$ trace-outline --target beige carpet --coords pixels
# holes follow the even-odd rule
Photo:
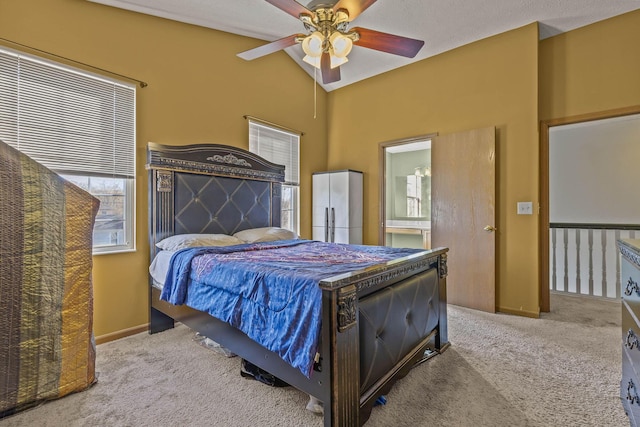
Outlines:
[[[620,303],[554,294],[551,301],[553,310],[538,320],[502,314],[489,314],[453,306],[449,307],[449,331],[452,348],[417,367],[393,388],[386,405],[375,408],[366,427],[399,426],[571,426],[618,427],[628,425],[619,397],[621,347]],[[239,358],[227,358],[197,344],[191,331],[182,326],[156,335],[141,334],[98,346],[97,369],[99,373],[98,383],[90,389],[1,420],[0,427],[29,426],[297,426],[322,426],[322,419],[304,410],[308,396],[292,388],[272,388],[239,376]]]

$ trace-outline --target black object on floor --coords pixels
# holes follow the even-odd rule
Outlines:
[[[273,387],[286,387],[290,385],[272,374],[264,370],[244,359],[242,359],[241,364],[241,376],[248,378],[252,378],[263,383]]]

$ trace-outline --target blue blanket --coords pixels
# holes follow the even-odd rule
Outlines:
[[[288,363],[310,378],[320,335],[322,311],[322,294],[318,284],[322,280],[336,275],[359,270],[415,253],[421,250],[372,246],[336,244],[305,240],[286,240],[274,242],[247,244],[224,247],[203,247],[184,249],[173,255],[161,295],[161,299],[177,305],[184,304],[207,313],[239,329],[266,348],[276,353]]]

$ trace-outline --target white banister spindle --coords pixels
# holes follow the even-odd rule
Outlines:
[[[552,227],[551,232],[551,243],[552,247],[551,251],[552,255],[552,265],[551,272],[552,270],[551,276],[552,274],[551,281],[551,289],[555,291],[557,290],[557,269],[556,264],[557,266],[556,241],[557,229]]]
[[[607,285],[607,263],[606,256],[607,234],[607,230],[601,230],[601,235],[602,257],[602,295],[606,295]]]
[[[569,237],[568,239],[569,229],[564,228],[563,233],[563,249],[564,247],[563,256],[564,277],[563,284],[564,285],[563,289],[565,292],[569,292],[569,288],[568,265],[568,247]]]
[[[617,250],[616,253],[615,261],[616,265],[616,281],[615,279],[616,284],[615,288],[616,298],[620,298],[621,296],[620,275],[621,264],[620,263],[620,258],[621,257],[617,256]],[[616,242],[621,238],[621,234],[620,230],[616,230],[615,234],[616,236],[615,240]],[[630,234],[632,233],[628,233],[626,234]]]
[[[588,271],[589,278],[588,287],[589,291],[589,295],[594,295],[594,279],[593,274],[594,276],[593,265],[593,236],[594,230],[589,228],[588,233],[588,245],[589,267],[589,273]]]
[[[580,247],[580,229],[574,230],[575,234],[576,250],[576,264],[575,275],[576,293],[581,293],[581,280],[580,255],[581,254]]]
[[[636,238],[640,225],[630,225],[617,228],[611,225],[583,224],[554,224],[550,229],[550,269],[549,286],[552,291],[611,298],[620,298],[620,273],[621,263],[614,244],[621,238]]]

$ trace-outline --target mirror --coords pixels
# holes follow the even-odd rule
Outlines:
[[[394,202],[394,207],[393,218],[410,218],[414,219],[430,220],[430,177],[426,176],[419,176],[413,175],[400,176],[395,178],[395,190],[393,194]]]
[[[430,248],[431,193],[431,140],[426,137],[381,144],[382,154],[381,168],[384,178],[381,184],[382,198],[383,202],[381,213],[380,241],[383,246],[427,249]]]
[[[414,175],[408,175],[407,178],[406,194],[407,204],[407,217],[422,217],[422,208],[421,204],[422,194],[421,177]]]

